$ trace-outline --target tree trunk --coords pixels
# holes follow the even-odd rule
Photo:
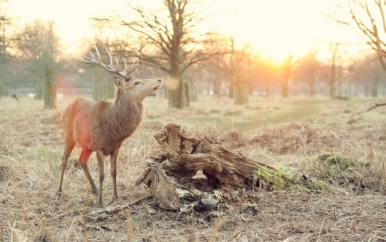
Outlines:
[[[49,103],[50,109],[56,109],[57,107],[57,85],[56,83],[52,83],[50,86],[50,105]]]
[[[49,81],[48,80],[45,86],[44,104],[44,108],[52,109],[56,109],[57,107],[56,101],[57,87],[56,83],[53,83]]]
[[[377,85],[374,85],[372,89],[371,96],[374,98],[378,98],[378,89]]]
[[[198,89],[197,84],[193,83],[190,86],[190,92],[191,96],[190,100],[193,102],[197,102],[198,100]]]
[[[234,93],[234,104],[237,105],[243,105],[248,103],[249,101],[249,93],[248,84],[244,82],[238,82],[234,87],[235,92]]]
[[[168,92],[169,102],[169,108],[175,108],[182,109],[185,107],[184,86],[180,75],[176,74],[172,74],[170,79],[170,83]]]
[[[235,82],[234,84],[231,80],[229,87],[228,94],[228,98],[234,98],[235,94]]]
[[[334,84],[330,84],[329,91],[329,95],[331,99],[334,99],[336,95],[335,86]]]
[[[281,97],[284,98],[288,98],[289,96],[289,81],[288,79],[284,79],[284,80],[282,84],[281,93]]]
[[[45,96],[47,85],[45,85],[45,81],[42,79],[41,79],[36,82],[36,87],[35,92],[36,94],[35,99],[39,100],[43,99],[44,95]]]
[[[314,84],[316,83],[312,82],[309,82],[309,96],[310,98],[314,97]]]
[[[379,80],[380,78],[378,76],[374,79],[373,84],[372,90],[371,92],[371,96],[374,98],[378,98],[379,94],[379,89],[378,91],[379,85]]]
[[[185,107],[190,107],[190,87],[189,83],[184,83],[185,89],[184,88],[185,103]]]
[[[216,78],[215,82],[214,80],[213,91],[213,95],[214,97],[219,98],[221,95],[221,82],[220,80]]]

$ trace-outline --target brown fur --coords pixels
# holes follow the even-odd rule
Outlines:
[[[67,161],[76,143],[82,150],[79,161],[91,186],[93,193],[98,194],[96,187],[87,168],[87,162],[92,152],[96,151],[99,169],[100,192],[97,206],[102,207],[102,189],[104,177],[104,156],[110,156],[110,169],[113,185],[113,200],[117,199],[116,182],[116,162],[121,144],[126,139],[131,136],[140,124],[142,120],[143,108],[143,99],[154,91],[160,88],[161,84],[161,80],[143,80],[130,78],[124,81],[121,77],[116,77],[115,83],[118,87],[118,91],[116,100],[114,104],[106,101],[101,101],[97,102],[80,98],[76,100],[67,107],[63,115],[63,120],[65,133],[64,142],[64,152],[62,160],[62,169],[58,192],[60,196],[62,189],[63,174],[67,165]]]

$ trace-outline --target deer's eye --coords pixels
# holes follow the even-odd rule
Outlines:
[[[140,82],[136,82],[133,84],[137,85],[141,83]]]

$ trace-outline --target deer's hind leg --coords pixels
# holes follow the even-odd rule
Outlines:
[[[98,195],[98,192],[94,182],[88,169],[87,163],[90,156],[93,150],[83,149],[81,153],[79,158],[79,162],[83,170],[90,185],[92,190],[93,194]]]
[[[110,156],[110,172],[112,180],[113,189],[113,193],[112,202],[113,202],[118,198],[117,194],[116,177],[117,173],[116,168],[116,162],[117,160],[120,147],[119,145]]]
[[[75,145],[75,143],[73,139],[71,138],[67,138],[66,140],[65,138],[64,153],[62,157],[61,171],[59,185],[57,193],[57,196],[60,196],[62,191],[62,184],[65,170],[67,166],[67,162],[70,155]]]

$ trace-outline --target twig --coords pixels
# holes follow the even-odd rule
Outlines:
[[[71,233],[74,222],[77,218],[75,217],[72,221],[70,225],[70,226],[66,232],[66,242],[68,241],[70,234]]]
[[[321,225],[319,232],[318,238],[317,241],[319,241],[321,235],[323,230],[324,225],[326,218],[324,218]]]
[[[112,208],[103,209],[91,212],[92,217],[93,216],[104,213],[111,214],[113,214],[131,206],[141,202],[142,201],[152,197],[152,195],[150,195],[141,198],[129,203],[122,205],[117,206]]]
[[[14,195],[15,197],[18,202],[19,202],[22,209],[23,215],[24,215],[28,225],[29,225],[30,231],[33,232],[34,230],[31,224],[31,222],[27,214],[26,208],[25,207],[18,193],[15,190]]]
[[[211,233],[207,239],[210,242],[214,241],[218,235],[218,232],[221,224],[219,218],[215,218],[213,221],[212,229]]]
[[[18,162],[18,161],[11,157],[3,155],[1,155],[1,157],[10,161],[14,162]]]
[[[381,104],[376,104],[372,107],[371,107],[366,110],[367,112],[378,107],[382,106],[386,106],[386,103],[379,103]]]
[[[83,233],[83,238],[84,242],[88,242],[87,230],[86,227],[81,219],[78,218],[80,217],[76,217],[77,220],[80,225],[81,225]]]
[[[133,241],[134,235],[134,231],[132,223],[131,213],[130,209],[125,209],[124,212],[127,222],[127,238],[129,242]]]

